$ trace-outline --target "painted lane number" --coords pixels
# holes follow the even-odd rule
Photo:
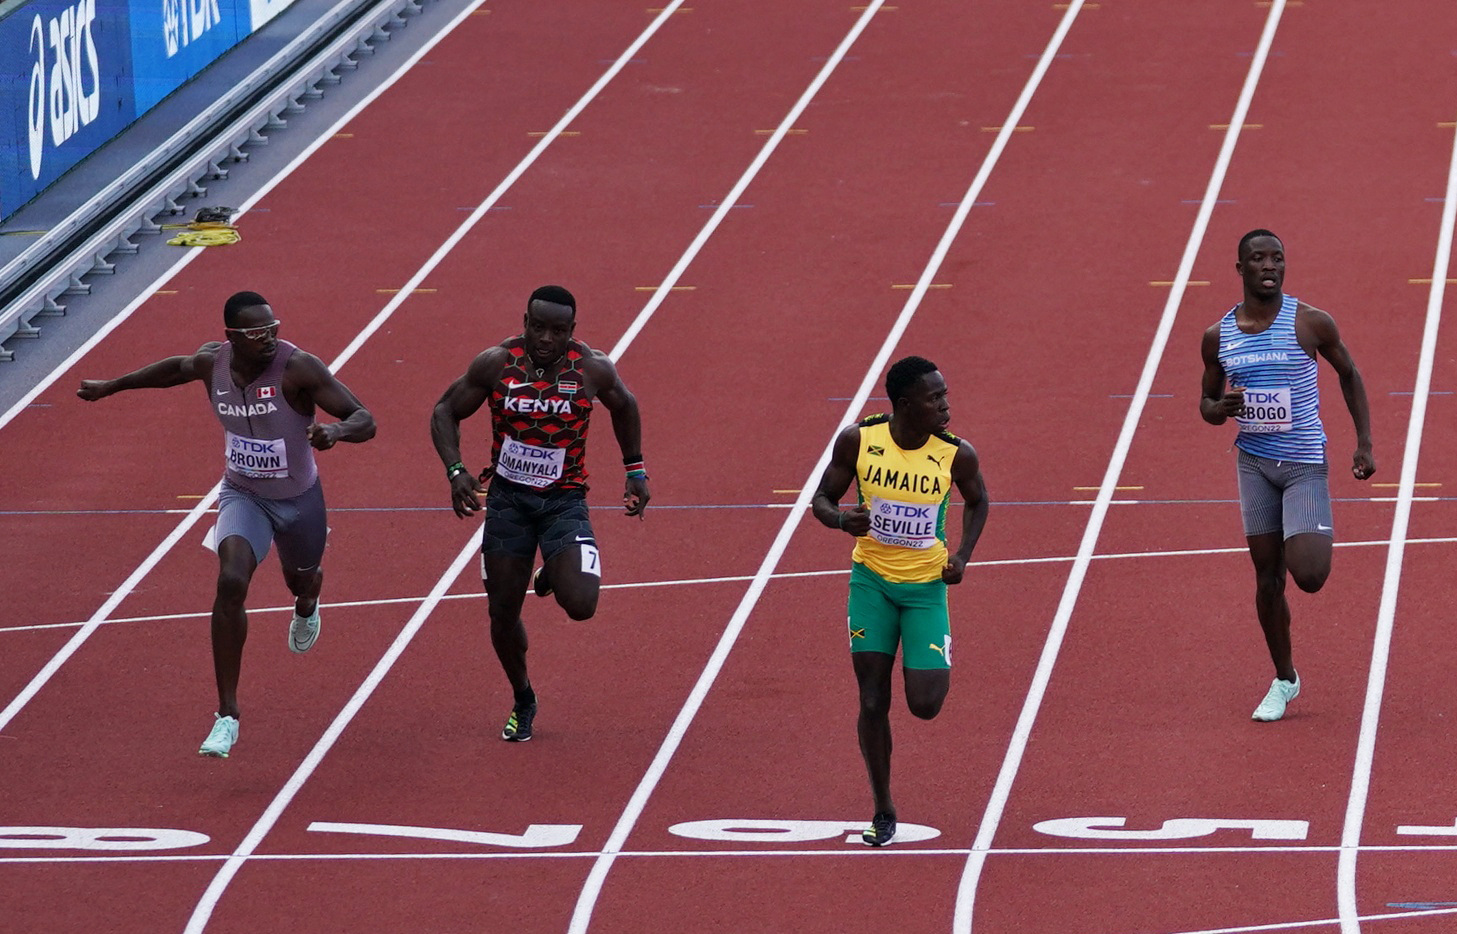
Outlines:
[[[734,819],[722,819],[685,822],[672,825],[668,830],[675,835],[686,838],[718,842],[773,844],[796,843],[829,840],[848,832],[844,842],[862,844],[861,833],[868,824],[864,821],[854,822],[836,821]],[[929,826],[900,822],[893,843],[913,843],[932,839],[940,835],[940,831]]]
[[[172,829],[146,828],[100,828],[21,826],[0,827],[0,849],[70,849],[94,851],[143,851],[187,848],[208,843],[211,838],[201,833]]]
[[[1074,817],[1043,821],[1035,824],[1034,829],[1045,834],[1067,838],[1124,841],[1177,840],[1208,836],[1220,830],[1247,830],[1256,840],[1302,840],[1306,838],[1309,825],[1307,821],[1293,820],[1238,820],[1191,818],[1177,818],[1164,821],[1160,828],[1151,830],[1120,830],[1127,821],[1122,817]]]

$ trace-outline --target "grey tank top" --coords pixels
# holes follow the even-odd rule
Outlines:
[[[285,366],[297,347],[280,339],[275,356],[261,375],[246,387],[238,388],[231,375],[232,344],[225,342],[217,351],[209,394],[210,403],[224,430],[225,478],[235,486],[268,499],[288,499],[304,493],[314,485],[318,476],[313,450],[305,434],[313,419],[300,414],[286,401],[282,385]]]

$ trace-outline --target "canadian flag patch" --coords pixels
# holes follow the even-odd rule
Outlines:
[[[266,399],[274,398],[276,393],[276,387],[272,386],[266,386],[264,387],[260,387],[257,392],[257,398],[261,400]]]

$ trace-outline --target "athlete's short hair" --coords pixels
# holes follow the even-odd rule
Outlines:
[[[897,405],[908,389],[921,378],[930,373],[937,371],[938,367],[928,359],[915,355],[905,357],[895,362],[888,371],[885,382],[885,390],[893,408]]]
[[[1270,237],[1275,239],[1281,243],[1283,248],[1283,240],[1277,235],[1270,230],[1262,228],[1258,228],[1248,232],[1240,239],[1237,249],[1237,260],[1242,261],[1245,253],[1246,247],[1251,240],[1260,237]]]
[[[245,308],[261,305],[269,305],[268,301],[258,293],[251,291],[240,291],[228,298],[225,304],[223,316],[225,327],[236,327],[241,313]]]
[[[532,303],[539,300],[571,308],[574,320],[576,311],[576,304],[572,293],[563,287],[556,285],[546,285],[535,289],[528,300],[528,313]]]

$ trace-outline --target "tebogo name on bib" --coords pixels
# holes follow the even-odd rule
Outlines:
[[[1252,433],[1275,433],[1292,431],[1293,425],[1290,387],[1275,387],[1271,388],[1246,388],[1242,390],[1244,397],[1243,405],[1235,417],[1241,431]]]

